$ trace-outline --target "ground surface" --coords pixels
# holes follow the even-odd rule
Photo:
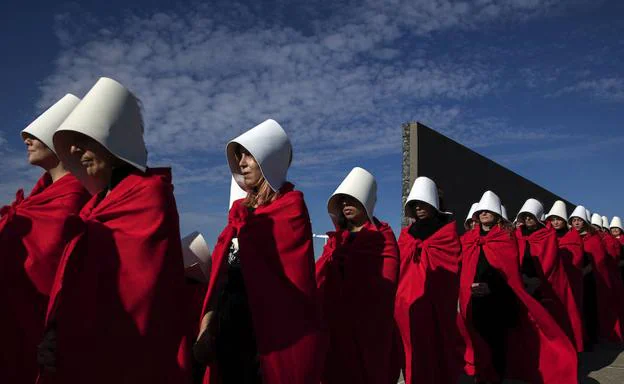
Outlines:
[[[611,346],[603,345],[596,347],[593,351],[584,353],[580,355],[579,382],[582,384],[624,384],[624,349]],[[473,380],[467,377],[463,377],[458,384],[472,384]],[[512,381],[505,381],[505,384],[520,383]],[[405,383],[401,377],[399,384]]]

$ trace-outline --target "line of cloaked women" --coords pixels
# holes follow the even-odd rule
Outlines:
[[[406,383],[456,383],[462,371],[483,383],[513,378],[533,383],[577,383],[577,353],[598,342],[624,342],[624,287],[618,266],[623,241],[621,220],[616,217],[609,224],[579,205],[569,217],[564,203],[557,201],[546,216],[539,201],[529,198],[516,217],[517,226],[509,221],[497,194],[487,190],[465,220],[466,233],[459,237],[454,218],[441,207],[436,183],[427,177],[416,178],[404,208],[410,222],[397,239],[389,225],[373,216],[378,191],[374,175],[356,166],[328,199],[328,213],[335,225],[319,259],[315,263],[310,220],[302,193],[286,180],[293,155],[289,138],[278,123],[269,119],[227,143],[226,152],[232,180],[228,220],[212,251],[197,231],[181,240],[170,169],[147,167],[140,102],[128,89],[114,80],[102,77],[82,99],[67,94],[22,131],[30,163],[46,170],[28,196],[19,190],[13,203],[0,209],[0,383],[258,383],[271,384],[396,383],[402,370]]]

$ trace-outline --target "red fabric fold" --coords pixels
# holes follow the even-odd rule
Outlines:
[[[624,342],[624,285],[622,281],[616,261],[608,255],[605,245],[598,233],[593,233],[583,236],[583,246],[584,252],[591,258],[596,284],[596,296],[598,310],[599,336],[615,342]]]
[[[45,173],[38,181],[28,197],[24,198],[23,190],[19,190],[13,203],[0,209],[0,301],[0,307],[4,310],[0,320],[0,339],[3,347],[0,353],[0,383],[33,383],[37,376],[36,348],[41,340],[49,294],[63,250],[72,237],[72,220],[76,220],[81,207],[89,200],[90,196],[77,179],[69,173],[53,183],[49,174]]]
[[[178,352],[178,360],[181,367],[188,372],[193,372],[193,363],[192,348],[198,336],[197,318],[201,315],[202,308],[208,285],[208,283],[193,281],[186,277],[185,294],[181,300],[186,300],[184,314],[186,318],[184,327],[186,331],[183,343]]]
[[[388,224],[382,223],[373,224],[369,222],[355,236],[352,241],[349,241],[350,232],[345,230],[328,233],[329,239],[320,258],[316,264],[316,274],[323,316],[329,332],[329,348],[326,356],[324,372],[322,379],[322,383],[346,383],[395,384],[398,371],[392,372],[393,368],[397,368],[391,360],[394,337],[394,323],[392,318],[399,267],[399,254],[396,239],[392,230]]]
[[[189,374],[177,360],[179,350],[184,347],[186,301],[178,216],[169,169],[149,169],[146,173],[132,172],[116,185],[107,195],[103,192],[93,197],[81,212],[81,233],[65,249],[54,284],[48,309],[46,327],[57,332],[56,373],[45,371],[40,376],[39,383],[184,383],[190,380]]]
[[[277,199],[268,205],[259,207],[251,213],[242,204],[242,200],[235,201],[229,213],[228,223],[220,235],[214,249],[211,277],[202,313],[212,310],[216,299],[218,283],[225,272],[230,243],[234,237],[238,238],[240,259],[260,360],[263,382],[274,384],[319,384],[324,353],[324,343],[320,328],[320,314],[317,297],[311,226],[307,209],[301,192],[293,190],[293,185],[287,182],[282,188]],[[207,368],[203,383],[219,383],[218,366],[212,365]]]
[[[558,253],[564,267],[578,310],[582,315],[583,301],[583,245],[581,236],[576,229],[571,229],[564,235],[558,239]],[[581,353],[584,349],[583,337],[578,337],[579,327],[574,328],[577,351]],[[580,331],[581,335],[584,333],[582,319],[581,317]]]
[[[614,260],[618,263],[621,257],[620,252],[621,254],[621,245],[619,241],[613,236],[609,233],[605,232],[599,232],[600,236],[604,243],[608,255]]]
[[[463,235],[462,268],[460,279],[460,326],[466,342],[465,359],[466,363],[465,370],[470,375],[477,375],[484,380],[495,381],[499,379],[493,369],[489,347],[472,326],[471,313],[471,287],[473,283],[481,247],[489,263],[502,274],[518,299],[519,309],[518,325],[508,331],[507,370],[507,378],[522,380],[533,383],[572,383],[577,381],[577,358],[575,348],[561,329],[545,309],[525,291],[519,270],[517,243],[513,233],[496,226],[485,236],[480,235],[478,227]]]
[[[404,356],[405,383],[456,383],[461,371],[461,354],[459,347],[461,342],[456,323],[459,282],[458,274],[460,258],[461,244],[455,229],[455,220],[441,228],[424,241],[417,239],[410,235],[407,227],[402,230],[398,242],[400,250],[400,268],[399,283],[396,298],[394,315],[400,334]]]
[[[542,283],[538,289],[541,297],[541,303],[566,333],[579,351],[583,349],[583,331],[580,306],[578,306],[561,257],[555,230],[549,225],[546,227],[539,229],[527,236],[523,235],[521,228],[516,229],[516,237],[518,242],[519,260],[521,264],[528,242],[532,260]]]

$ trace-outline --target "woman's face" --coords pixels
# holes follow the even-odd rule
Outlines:
[[[435,213],[435,209],[427,203],[420,201],[415,201],[411,203],[415,217],[419,220],[422,220],[434,217]]]
[[[560,217],[556,216],[551,216],[550,219],[552,226],[555,230],[560,230],[566,228],[566,224],[564,220]]]
[[[538,224],[538,222],[534,215],[526,213],[523,213],[520,217],[520,221],[524,223],[525,227],[529,229],[533,229],[537,228]]]
[[[49,148],[42,142],[33,136],[29,134],[25,134],[24,143],[26,144],[28,160],[31,165],[35,165],[40,166],[47,169],[46,166],[53,166],[59,162],[56,156],[53,151]]]
[[[72,143],[70,147],[70,154],[79,162],[86,172],[89,177],[98,181],[98,186],[103,188],[110,182],[113,166],[119,161],[106,148],[96,141],[84,135],[77,134],[72,137]]]
[[[614,227],[610,229],[611,234],[616,237],[618,237],[622,235],[622,230],[620,228]]]
[[[576,217],[574,217],[571,219],[571,223],[574,228],[578,231],[580,232],[584,230],[586,224],[585,221],[580,218]]]
[[[239,145],[239,149],[237,152],[238,164],[240,168],[244,181],[245,186],[249,188],[253,188],[257,186],[261,180],[263,176],[259,166],[254,157],[243,147]]]
[[[483,211],[479,213],[479,221],[481,225],[490,226],[494,225],[496,221],[496,216],[492,213],[488,211]]]
[[[365,210],[361,203],[356,199],[350,196],[343,196],[340,201],[340,205],[341,211],[345,218],[350,222],[357,225],[363,224],[368,218]]]

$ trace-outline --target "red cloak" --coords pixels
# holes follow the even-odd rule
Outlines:
[[[185,287],[186,292],[184,297],[187,301],[184,312],[186,317],[185,322],[185,326],[186,332],[183,346],[178,353],[178,360],[183,369],[195,375],[193,363],[192,348],[198,336],[197,318],[201,315],[202,308],[208,285],[206,282],[194,281],[187,277]]]
[[[466,342],[465,359],[466,363],[465,370],[470,375],[477,374],[487,380],[494,381],[498,380],[491,361],[491,355],[488,344],[481,338],[472,325],[471,299],[472,295],[471,287],[473,283],[481,247],[491,266],[502,274],[518,299],[518,325],[508,331],[507,366],[507,378],[518,379],[533,383],[573,383],[577,381],[577,358],[575,348],[565,334],[545,309],[525,291],[519,270],[517,243],[513,233],[496,226],[486,236],[481,236],[479,227],[468,232],[463,236],[462,263],[459,298],[460,310],[460,326]]]
[[[461,249],[461,244],[455,228],[456,224],[452,221],[441,228],[424,241],[415,238],[408,233],[409,228],[404,228],[399,236],[400,262],[399,284],[396,297],[394,316],[400,335],[404,352],[405,368],[405,383],[456,383],[461,372],[461,353],[458,347],[461,341],[456,324],[459,278],[458,274]]]
[[[606,250],[608,255],[619,264],[621,249],[621,245],[619,241],[613,236],[609,233],[605,232],[599,232],[600,235],[605,245]]]
[[[565,235],[558,239],[558,255],[562,262],[579,312],[582,313],[583,304],[583,245],[581,237],[577,230],[572,227]],[[581,353],[584,349],[584,340],[575,336],[577,351]],[[575,335],[578,335],[578,327],[574,329]],[[583,329],[582,318],[581,320],[581,337]]]
[[[51,294],[46,323],[47,331],[56,330],[56,372],[44,371],[40,374],[39,383],[77,383],[186,383],[191,379],[177,360],[179,349],[184,347],[184,312],[186,308],[183,264],[179,228],[179,221],[169,169],[150,169],[143,173],[133,171],[117,184],[108,194],[102,192],[94,196],[81,212],[81,233],[65,248]]]
[[[4,309],[0,321],[0,339],[2,343],[0,354],[0,383],[33,383],[37,377],[38,369],[36,358],[36,349],[42,337],[46,310],[49,294],[63,249],[73,236],[70,232],[72,216],[76,217],[82,207],[89,199],[90,195],[73,175],[67,174],[53,183],[51,176],[45,172],[26,199],[22,189],[17,192],[15,201],[10,205],[0,209],[0,293],[0,308]]]
[[[212,309],[217,298],[219,282],[226,271],[229,248],[233,238],[238,237],[240,262],[248,299],[264,383],[277,384],[319,384],[324,354],[324,341],[321,333],[319,304],[317,298],[311,224],[302,193],[294,190],[293,184],[287,183],[281,189],[278,198],[270,204],[259,207],[252,213],[237,199],[230,211],[227,225],[219,236],[214,249],[211,276],[202,314]],[[216,384],[220,382],[217,365],[213,364],[206,368],[204,383]]]
[[[566,333],[579,351],[583,348],[583,331],[580,307],[578,306],[559,252],[556,233],[549,224],[547,227],[541,228],[527,236],[523,235],[521,227],[516,229],[516,236],[518,244],[519,260],[521,265],[528,241],[531,257],[541,281],[539,291],[542,297],[541,303]]]
[[[599,336],[615,342],[624,342],[624,285],[620,276],[617,264],[607,253],[604,243],[598,233],[588,233],[583,238],[583,247],[584,251],[591,259],[596,281],[596,296],[598,312]]]
[[[394,338],[394,324],[392,316],[399,269],[399,251],[394,233],[388,224],[377,222],[373,224],[368,222],[351,242],[349,231],[343,230],[328,233],[329,239],[319,260],[316,265],[316,274],[323,316],[329,332],[329,347],[326,357],[322,383],[396,384],[395,372],[390,372],[393,368],[392,353]]]

